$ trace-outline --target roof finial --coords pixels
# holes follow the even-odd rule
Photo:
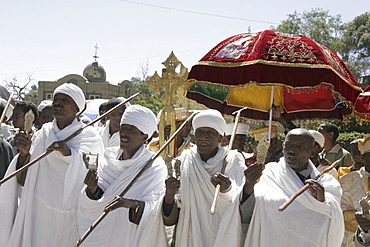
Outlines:
[[[95,60],[96,63],[97,59],[98,58],[99,58],[97,55],[97,51],[99,47],[98,47],[97,43],[94,47],[95,49],[95,55],[93,57]]]

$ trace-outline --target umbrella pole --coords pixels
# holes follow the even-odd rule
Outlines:
[[[270,103],[269,116],[269,121],[268,136],[268,140],[270,144],[271,141],[271,137],[272,121],[272,108],[274,101],[273,103],[274,99],[274,86],[272,86],[271,91]]]

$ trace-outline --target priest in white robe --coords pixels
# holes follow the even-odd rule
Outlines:
[[[290,247],[296,246],[303,247],[321,246],[330,247],[338,247],[343,239],[344,229],[344,221],[340,206],[341,190],[340,183],[332,176],[326,173],[320,180],[313,180],[320,173],[309,159],[313,151],[315,140],[312,134],[304,129],[293,129],[287,135],[283,145],[283,149],[284,157],[277,163],[273,162],[266,165],[260,180],[255,186],[250,196],[255,198],[255,207],[248,231],[245,243],[245,247],[283,246]],[[288,207],[282,212],[278,212],[278,208],[288,200],[295,193],[304,186],[304,183],[310,183],[309,189],[302,194]]]
[[[80,88],[72,84],[66,83],[56,88],[54,92],[53,109],[54,121],[44,125],[32,138],[21,133],[16,144],[20,152],[13,160],[8,170],[7,175],[39,156],[48,150],[54,151],[33,165],[17,177],[11,179],[0,186],[0,228],[0,246],[8,247],[35,246],[39,247],[56,246],[73,246],[79,236],[77,218],[78,197],[83,186],[83,180],[87,172],[82,159],[82,152],[98,153],[102,151],[101,139],[94,127],[88,127],[68,142],[63,141],[85,125],[78,120],[78,115],[82,112],[85,106],[85,96]]]
[[[139,178],[123,197],[115,197],[123,192],[128,185],[149,161],[154,154],[145,148],[145,143],[157,128],[156,119],[155,115],[148,108],[138,105],[131,105],[125,111],[121,119],[120,136],[120,146],[107,148],[104,154],[104,158],[97,172],[90,170],[85,180],[86,189],[82,191],[78,216],[81,235],[86,231],[105,210],[111,211],[86,239],[83,244],[87,246],[105,246],[114,247],[137,246],[142,235],[142,229],[145,227],[147,219],[153,207],[160,196],[164,189],[164,183],[167,173],[167,169],[162,158],[159,156]]]
[[[152,217],[145,232],[147,242],[141,242],[141,246],[161,246],[167,246],[166,237],[163,230],[165,225],[176,225],[172,246],[190,247],[241,246],[241,224],[239,210],[239,203],[244,183],[244,172],[245,168],[243,157],[235,150],[230,150],[218,146],[225,131],[226,123],[221,114],[215,110],[205,110],[195,116],[192,124],[195,130],[195,141],[197,146],[184,151],[178,158],[181,162],[181,172],[179,180],[171,176],[166,181],[166,193],[162,202],[153,213]],[[212,216],[210,212],[214,196],[216,184],[220,184],[220,191],[217,201],[215,212]],[[220,174],[223,163],[227,163],[224,174]]]

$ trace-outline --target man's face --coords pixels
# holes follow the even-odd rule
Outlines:
[[[238,134],[236,134],[234,140],[233,144],[232,149],[237,149],[239,151],[244,151],[244,147],[246,143],[246,135]]]
[[[111,127],[120,128],[120,122],[123,114],[126,108],[124,105],[122,106],[113,112],[107,117],[110,121],[110,125]]]
[[[215,129],[207,127],[200,127],[195,130],[195,142],[197,146],[197,149],[200,154],[203,154],[208,155],[212,153],[217,149],[222,137]]]
[[[62,93],[57,93],[54,97],[52,105],[53,109],[53,114],[56,119],[62,119],[67,122],[72,122],[76,116],[76,115],[79,111],[78,107],[74,101],[71,97],[67,95]]]
[[[307,167],[308,161],[313,152],[313,148],[312,141],[309,136],[302,135],[296,134],[288,134],[283,144],[283,152],[285,161],[295,172],[299,172],[303,170]]]
[[[13,111],[13,113],[11,117],[11,119],[13,122],[14,129],[15,128],[19,128],[20,130],[24,130],[25,118],[25,112],[23,112],[20,108],[16,106]]]
[[[46,123],[51,122],[53,119],[53,111],[52,107],[45,107],[41,112],[40,114],[39,121],[41,124],[42,125]]]
[[[178,137],[186,138],[190,133],[192,127],[190,122],[188,122],[186,126],[182,129],[178,135]],[[182,121],[176,121],[175,126],[176,124],[176,129],[177,129],[183,124],[185,120],[180,120]]]
[[[318,155],[323,149],[319,144],[315,142],[315,147],[314,145],[313,151],[311,157],[313,158],[318,156]]]
[[[122,124],[120,127],[120,145],[121,149],[127,151],[136,150],[147,140],[148,136],[148,135],[144,134],[136,127],[132,125],[126,124]]]

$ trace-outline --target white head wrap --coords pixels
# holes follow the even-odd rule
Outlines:
[[[236,134],[243,135],[247,135],[250,128],[249,124],[240,122],[239,121],[238,126],[236,132]],[[227,123],[226,128],[226,132],[225,130],[226,136],[231,135],[234,127],[235,123]]]
[[[194,118],[192,123],[194,130],[201,127],[207,127],[215,129],[220,135],[224,135],[224,134],[226,127],[226,123],[222,115],[219,111],[211,109],[207,110],[204,110],[197,114]]]
[[[85,100],[85,96],[82,90],[77,86],[71,83],[64,83],[56,88],[54,92],[53,97],[57,94],[60,93],[65,94],[71,97],[74,101],[79,109],[79,114],[84,110],[86,102]]]
[[[139,105],[129,105],[131,106],[127,107],[121,119],[120,125],[125,124],[133,125],[134,126],[138,128],[143,133],[148,135],[148,138],[152,136],[152,135],[157,129],[157,124],[156,117],[153,112],[149,109],[143,106]]]
[[[52,104],[52,100],[42,100],[37,109],[39,111],[37,112],[41,112],[46,106],[51,106]]]
[[[6,113],[6,119],[8,119],[9,120],[13,113],[13,109],[14,109],[13,105],[9,104],[9,106]],[[7,103],[7,100],[6,100],[2,98],[0,98],[0,104],[4,106],[5,107]]]
[[[315,142],[317,142],[320,146],[322,149],[324,146],[325,139],[324,137],[320,132],[313,130],[309,130],[310,133],[314,136]]]

